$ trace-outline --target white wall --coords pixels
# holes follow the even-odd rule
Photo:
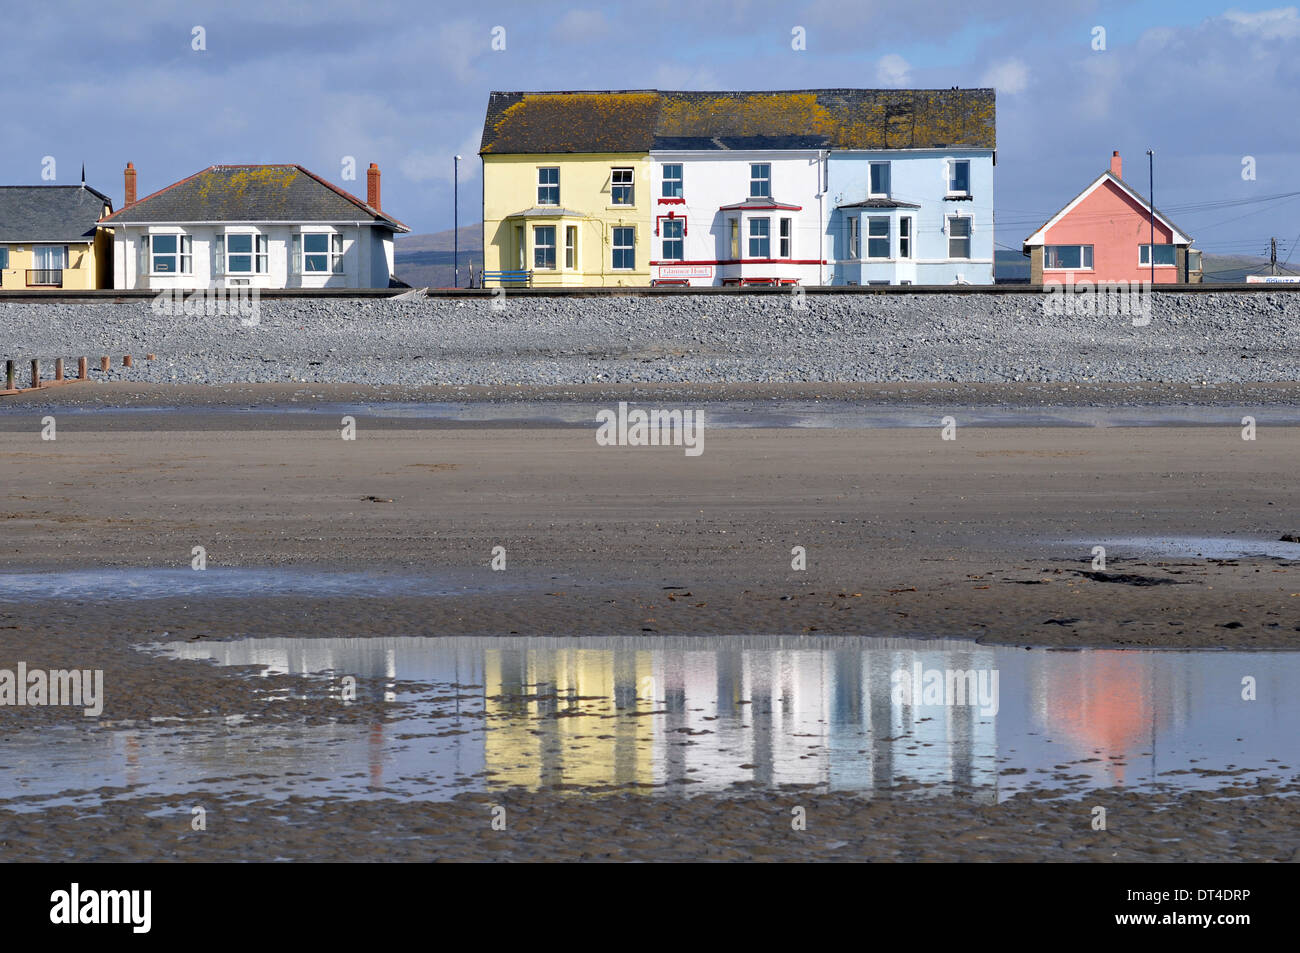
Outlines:
[[[247,278],[246,286],[263,289],[340,287],[345,288],[387,287],[394,270],[392,231],[367,224],[334,224],[303,223],[291,225],[208,225],[162,226],[116,225],[114,240],[114,288],[173,289],[193,290],[213,287],[214,249],[227,233],[252,232],[267,236],[267,273],[244,275],[228,273],[215,277],[216,286],[235,286],[233,279]],[[141,275],[138,270],[141,236],[146,235],[186,234],[192,237],[192,269],[188,275]],[[305,232],[340,233],[343,237],[343,273],[290,274],[293,235]]]
[[[652,279],[662,279],[661,267],[694,266],[709,274],[686,279],[693,285],[721,285],[724,278],[793,278],[804,284],[820,284],[825,235],[819,197],[820,170],[817,150],[796,151],[655,152],[651,154]],[[765,217],[770,219],[770,258],[779,258],[779,219],[792,218],[793,234],[788,262],[753,262],[748,254],[749,218]],[[771,164],[771,198],[779,203],[801,206],[801,210],[720,211],[721,207],[745,201],[749,196],[751,162]],[[687,218],[682,263],[664,262],[660,219],[671,214]],[[665,202],[662,195],[663,165],[680,164],[683,168],[683,204]],[[729,218],[741,218],[739,261],[734,260],[730,249]]]

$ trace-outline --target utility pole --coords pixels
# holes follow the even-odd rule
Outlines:
[[[1150,196],[1149,200],[1150,210],[1150,243],[1149,254],[1151,270],[1151,283],[1153,287],[1156,281],[1155,276],[1154,209],[1154,185],[1153,164],[1154,150],[1146,150],[1149,158],[1149,184]]]
[[[454,223],[453,234],[454,256],[454,287],[459,288],[458,251],[458,182],[459,166],[462,156],[458,154],[454,156]]]
[[[1270,238],[1270,274],[1276,276],[1277,274],[1277,238]]]

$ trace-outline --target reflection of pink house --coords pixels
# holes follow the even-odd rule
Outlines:
[[[1108,169],[1023,243],[1023,252],[1031,257],[1031,282],[1071,284],[1086,281],[1152,281],[1152,216],[1149,201],[1122,179],[1121,156],[1115,151]],[[1200,251],[1189,248],[1193,240],[1156,209],[1154,216],[1155,283],[1199,282],[1201,278]]]

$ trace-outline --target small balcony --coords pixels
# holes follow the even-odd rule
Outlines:
[[[63,269],[27,269],[26,274],[26,285],[30,288],[63,288]]]

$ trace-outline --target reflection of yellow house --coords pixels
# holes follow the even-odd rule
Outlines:
[[[0,186],[0,289],[91,289],[112,287],[112,232],[95,224],[113,209],[109,197],[83,185],[77,186]]]
[[[646,680],[653,673],[651,652],[618,653],[605,650],[571,649],[512,652],[487,649],[484,661],[486,731],[485,736],[485,766],[494,784],[533,788],[558,784],[631,786],[654,784],[654,719],[648,713],[655,709]]]
[[[484,198],[484,271],[530,271],[532,286],[642,286],[650,284],[651,230],[649,156],[659,99],[653,92],[571,93],[492,93],[482,139]]]

